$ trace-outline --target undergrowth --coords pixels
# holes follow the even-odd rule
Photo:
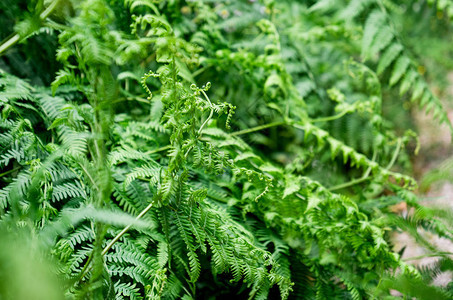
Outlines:
[[[37,299],[212,299],[235,296],[252,299],[392,299],[390,290],[398,290],[403,296],[424,299],[451,299],[451,290],[430,285],[437,270],[452,270],[450,259],[418,233],[421,228],[445,238],[452,239],[450,214],[421,206],[413,192],[417,184],[409,175],[411,154],[418,146],[416,134],[399,126],[382,111],[388,100],[399,107],[418,106],[433,114],[433,119],[452,128],[439,99],[429,87],[411,40],[405,38],[404,18],[420,18],[419,10],[436,13],[422,16],[451,29],[452,6],[449,1],[391,1],[387,0],[317,1],[256,1],[37,0],[31,1],[3,1],[0,5],[1,26],[0,63],[0,230],[10,247],[3,243],[0,250],[0,279],[0,295],[6,299],[32,299],[20,287],[28,282]],[[396,230],[406,231],[434,255],[444,257],[432,270],[420,270],[402,259],[392,246],[391,235]],[[392,212],[392,206],[406,201],[412,213],[401,216]],[[29,267],[42,277],[38,282],[19,271]],[[13,250],[20,243],[22,251]]]

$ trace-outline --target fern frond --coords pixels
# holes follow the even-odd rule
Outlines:
[[[60,185],[57,185],[53,187],[52,196],[52,201],[56,202],[61,201],[66,198],[72,198],[81,197],[85,199],[89,198],[83,186],[77,181],[74,183],[64,183]]]
[[[369,16],[366,22],[362,43],[362,56],[366,59],[375,54],[381,49],[385,50],[379,62],[377,69],[378,74],[383,73],[385,69],[391,68],[391,74],[388,85],[392,86],[401,81],[401,86],[400,90],[403,94],[409,90],[412,92],[411,101],[419,101],[420,106],[426,109],[427,113],[432,109],[434,118],[438,120],[440,124],[446,123],[453,132],[453,127],[450,122],[440,101],[429,89],[425,79],[419,74],[413,62],[402,45],[391,36],[393,31],[388,23],[388,16],[380,10],[374,10]],[[375,39],[378,46],[373,47],[372,44]]]
[[[124,183],[126,187],[133,181],[138,178],[140,178],[149,179],[151,182],[156,183],[159,181],[159,177],[161,173],[161,169],[156,166],[150,166],[152,165],[148,166],[145,166],[136,168],[132,170],[132,172],[127,175],[125,180]]]
[[[126,299],[136,300],[140,300],[144,298],[142,296],[141,298],[140,290],[136,285],[135,283],[131,283],[131,282],[126,283],[119,281],[117,281],[114,285],[116,293],[116,298],[117,300],[124,299],[124,297],[129,297]]]

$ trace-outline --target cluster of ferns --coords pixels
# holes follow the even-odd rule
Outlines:
[[[418,142],[414,131],[401,129],[384,112],[389,100],[399,107],[417,106],[428,111],[438,123],[452,127],[438,97],[431,91],[411,48],[401,33],[400,17],[432,19],[449,29],[453,6],[449,1],[402,1],[380,0],[322,1],[94,0],[37,0],[0,3],[0,99],[0,235],[11,244],[0,246],[0,295],[6,299],[27,299],[20,285],[29,285],[29,294],[38,299],[226,299],[393,299],[400,295],[422,299],[452,299],[452,290],[431,285],[431,278],[443,270],[453,269],[453,262],[420,234],[421,229],[451,240],[453,236],[450,212],[421,206],[414,190],[418,185],[408,174],[410,159]],[[433,268],[418,269],[402,258],[392,244],[391,233],[397,230],[408,232],[429,252],[442,258]],[[410,207],[407,215],[393,214],[392,206],[404,202]],[[23,267],[36,268],[33,279],[14,269]]]

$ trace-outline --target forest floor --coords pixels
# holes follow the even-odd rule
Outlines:
[[[439,128],[439,125],[433,120],[431,115],[427,115],[421,110],[417,110],[413,115],[419,135],[421,147],[419,153],[414,159],[414,176],[418,182],[429,172],[437,168],[447,159],[453,157],[453,146],[449,129],[444,125]],[[418,193],[423,202],[421,203],[427,206],[446,207],[453,209],[453,178],[446,178],[445,181],[431,185],[427,191]],[[395,245],[395,250],[399,250],[406,246],[402,258],[407,259],[425,255],[430,252],[422,247],[417,245],[412,237],[405,233],[398,233],[393,238]],[[444,238],[440,238],[435,235],[423,231],[422,235],[435,245],[440,251],[453,252],[453,242]],[[444,101],[444,106],[448,111],[449,119],[453,124],[453,106],[449,100],[453,97],[453,71],[448,76],[450,87],[446,94]],[[453,272],[446,272],[441,274],[434,280],[434,284],[444,286],[453,280]],[[423,266],[428,267],[437,261],[440,257],[425,257],[409,261],[419,266]],[[401,211],[404,215],[408,211]]]

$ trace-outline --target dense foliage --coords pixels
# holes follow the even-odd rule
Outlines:
[[[253,299],[347,299],[398,298],[393,290],[422,299],[451,299],[452,290],[431,286],[432,274],[453,267],[446,254],[434,270],[419,270],[401,259],[392,247],[391,232],[404,230],[435,255],[439,251],[419,234],[419,227],[451,240],[453,236],[449,212],[421,207],[413,191],[417,183],[408,175],[411,155],[417,150],[417,137],[406,120],[410,107],[426,108],[440,124],[451,125],[437,95],[430,90],[426,77],[437,82],[449,67],[444,56],[453,56],[444,38],[453,30],[449,17],[453,15],[452,1],[328,0],[315,1],[109,0],[0,1],[0,108],[0,228],[2,239],[0,254],[0,299],[211,299],[236,296]],[[403,202],[412,208],[409,215],[393,214],[391,206]],[[434,49],[420,44],[429,40]]]

